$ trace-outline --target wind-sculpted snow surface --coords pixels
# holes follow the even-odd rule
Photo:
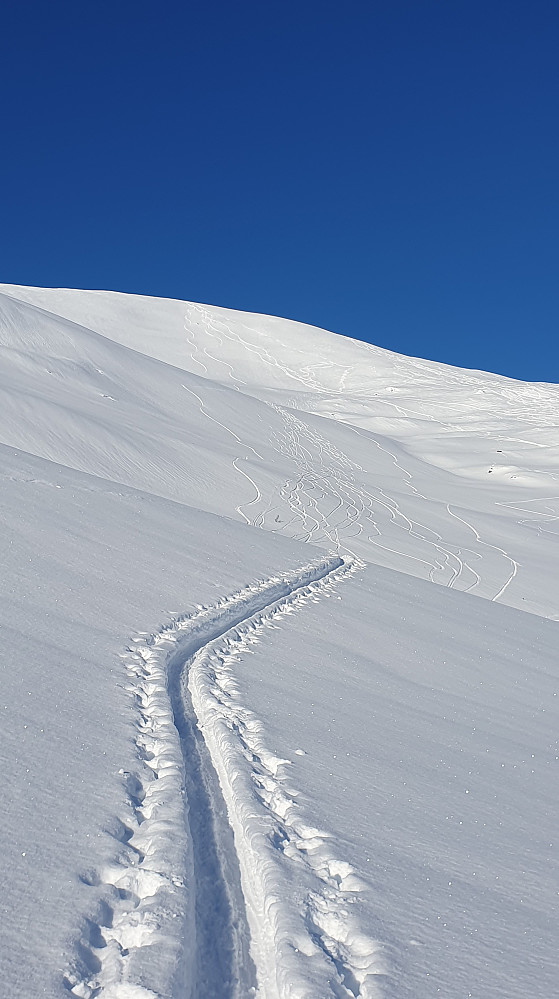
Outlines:
[[[239,699],[233,665],[256,642],[261,631],[331,590],[358,566],[334,557],[320,560],[287,576],[263,581],[168,625],[154,636],[139,636],[124,657],[139,715],[136,742],[141,763],[137,773],[125,775],[131,809],[119,826],[120,851],[112,865],[83,875],[85,883],[115,888],[114,905],[105,905],[100,923],[87,922],[87,932],[63,981],[75,996],[142,999],[175,994],[233,999],[254,994],[266,999],[312,999],[316,996],[382,997],[390,969],[385,946],[362,931],[354,899],[366,887],[346,860],[339,856],[329,833],[318,829],[296,802],[296,791],[286,784],[288,760],[280,759],[266,747],[265,727]],[[305,891],[301,904],[294,901],[294,884]]]

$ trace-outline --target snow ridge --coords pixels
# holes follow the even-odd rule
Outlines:
[[[86,921],[74,964],[63,979],[67,990],[83,999],[162,999],[178,995],[232,999],[253,995],[266,999],[316,999],[316,995],[368,999],[384,996],[389,968],[385,946],[361,933],[356,912],[359,892],[365,887],[348,863],[339,857],[327,831],[317,830],[296,801],[297,791],[286,784],[288,763],[267,749],[262,723],[242,703],[234,677],[234,665],[258,640],[259,634],[313,599],[331,596],[335,586],[361,566],[330,555],[287,575],[253,583],[210,606],[199,606],[192,615],[179,617],[153,635],[139,634],[124,655],[132,695],[138,708],[136,744],[141,763],[137,774],[123,773],[130,808],[112,831],[120,846],[113,864],[82,876],[86,883],[104,888],[97,919]]]

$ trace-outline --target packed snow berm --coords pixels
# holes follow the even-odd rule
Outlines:
[[[356,999],[548,999],[557,993],[558,836],[559,386],[523,382],[407,357],[295,322],[196,304],[117,294],[1,285],[0,293],[3,587],[1,688],[3,797],[0,992],[11,999]]]

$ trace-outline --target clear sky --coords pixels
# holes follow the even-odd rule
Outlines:
[[[186,299],[295,318],[407,353],[529,379],[559,381],[559,3],[555,0],[280,0],[204,0],[60,2],[6,0],[1,33],[0,281],[33,285],[103,288]]]

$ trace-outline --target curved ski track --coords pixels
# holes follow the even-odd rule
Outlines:
[[[265,497],[259,484],[238,463],[249,459],[238,454],[232,464],[255,492],[251,500],[236,506],[236,512],[247,523],[303,541],[331,545],[342,555],[367,557],[367,549],[374,553],[373,560],[443,585],[497,601],[516,585],[520,563],[507,550],[484,539],[474,524],[452,510],[449,503],[442,501],[434,512],[433,527],[414,518],[415,504],[402,504],[373,481],[367,486],[362,476],[367,470],[347,456],[304,418],[304,411],[292,412],[288,406],[266,402],[281,418],[285,429],[273,434],[269,444],[293,463],[294,476]],[[336,391],[334,382],[329,391],[315,376],[316,369],[336,366],[330,361],[317,361],[311,365],[290,367],[270,354],[261,335],[259,342],[253,343],[253,331],[241,322],[235,330],[205,307],[189,302],[184,318],[184,330],[191,349],[192,362],[200,364],[206,377],[211,373],[198,355],[202,353],[214,373],[226,370],[226,381],[239,391],[246,385],[230,362],[220,355],[232,344],[254,356],[260,363],[292,380],[295,391],[308,391],[318,397]],[[400,474],[404,497],[426,499],[414,484],[413,475],[376,435],[345,423],[345,427],[369,443],[379,459]],[[384,399],[384,403],[405,419],[410,416],[437,424],[437,417],[428,412],[411,410]],[[500,441],[506,440],[545,448],[546,444],[496,434],[480,430],[481,436]],[[443,536],[437,528],[451,526],[454,536],[458,527],[463,539],[459,544]],[[443,432],[467,432],[465,428],[450,422],[439,424]],[[431,368],[414,359],[406,359],[420,372],[432,376]],[[348,368],[339,375],[337,390],[342,392]],[[536,385],[531,389],[535,400],[547,398]],[[203,415],[216,422],[199,401]],[[372,354],[380,349],[366,344]],[[471,388],[480,387],[474,377]],[[251,448],[237,438],[243,448]],[[239,330],[246,330],[248,340]]]
[[[86,919],[71,967],[63,981],[70,994],[87,999],[240,999],[250,996],[265,999],[382,999],[392,974],[386,946],[362,933],[357,915],[359,892],[365,888],[348,862],[338,856],[331,834],[316,828],[296,801],[297,791],[286,784],[288,763],[267,749],[262,723],[242,703],[234,675],[234,664],[258,639],[259,633],[308,603],[331,595],[334,588],[362,564],[330,555],[289,574],[253,583],[210,606],[199,606],[193,614],[177,618],[154,635],[138,635],[123,656],[138,713],[136,743],[139,759],[137,773],[123,773],[129,807],[111,831],[119,847],[114,861],[99,870],[86,872],[81,880],[97,888],[98,908],[94,919]]]

